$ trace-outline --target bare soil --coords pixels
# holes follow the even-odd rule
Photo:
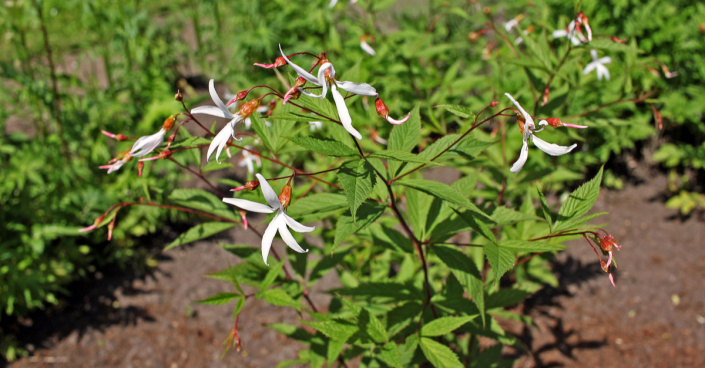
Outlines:
[[[636,176],[644,180],[621,191],[602,190],[595,210],[611,212],[603,218],[623,249],[616,255],[619,266],[614,289],[600,268],[594,253],[584,241],[575,241],[555,261],[554,268],[561,282],[558,288],[546,288],[516,308],[534,318],[535,326],[524,326],[504,321],[504,326],[517,335],[531,354],[505,349],[507,359],[517,359],[515,367],[705,367],[705,296],[702,285],[705,280],[705,251],[702,247],[705,229],[702,219],[682,217],[663,206],[662,190],[667,186],[665,177],[642,169]],[[267,328],[267,323],[295,322],[299,316],[287,309],[270,306],[251,297],[246,304],[239,325],[243,347],[240,354],[232,350],[221,359],[224,343],[233,325],[232,305],[206,306],[193,302],[219,292],[232,291],[230,284],[201,276],[238,262],[235,257],[211,241],[168,251],[161,259],[158,267],[149,275],[113,274],[85,284],[83,295],[76,295],[64,312],[24,322],[21,339],[30,344],[31,356],[12,363],[8,367],[274,367],[280,361],[296,358],[300,346]],[[223,241],[257,245],[257,238],[237,228]],[[328,280],[312,293],[315,302],[325,306],[325,296],[320,291],[333,285],[334,280]]]

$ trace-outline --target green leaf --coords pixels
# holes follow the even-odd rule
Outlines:
[[[369,312],[369,310],[363,308],[358,318],[358,325],[362,331],[364,331],[369,335],[371,339],[378,343],[386,343],[390,340],[387,335],[385,326],[381,322],[379,319]]]
[[[214,161],[209,161],[206,165],[201,168],[201,172],[204,173],[234,167],[234,165],[228,162],[224,162],[218,163],[217,160],[212,160]]]
[[[420,332],[422,336],[431,337],[442,336],[452,332],[476,318],[478,316],[450,316],[448,317],[442,317],[434,320],[422,326]]]
[[[440,182],[422,179],[405,179],[396,182],[402,185],[418,190],[456,205],[464,207],[487,219],[492,222],[494,222],[490,217],[483,212],[474,204],[450,186]]]
[[[506,240],[499,243],[500,248],[506,248],[511,250],[515,252],[547,252],[554,251],[563,250],[567,247],[559,244],[552,244],[541,242],[536,241],[518,240]]]
[[[609,53],[618,52],[639,53],[643,53],[643,51],[639,49],[629,45],[625,43],[617,43],[612,41],[608,38],[596,38],[589,43],[589,48],[608,52]]]
[[[358,208],[369,196],[376,181],[376,175],[372,166],[367,160],[360,160],[346,161],[339,169],[337,175],[338,179],[341,184],[350,207],[350,211],[353,217],[353,222],[356,223],[356,215]]]
[[[496,284],[503,274],[514,267],[516,260],[513,252],[509,248],[501,247],[494,243],[489,243],[484,246],[485,255],[492,268],[495,278],[494,280]]]
[[[541,190],[537,187],[537,189],[539,197],[542,207],[542,212],[551,229],[553,228],[554,220],[553,216],[552,216],[550,208],[548,205],[545,197]],[[550,231],[553,232],[553,230]]]
[[[302,136],[296,137],[288,137],[287,139],[296,144],[302,147],[313,151],[322,155],[334,157],[341,157],[358,156],[359,154],[356,150],[338,141],[331,139],[324,139]]]
[[[334,244],[336,246],[346,238],[351,235],[362,230],[370,225],[380,217],[385,210],[386,206],[378,204],[372,204],[364,203],[359,207],[355,224],[355,222],[349,212],[341,216],[336,224],[336,230]]]
[[[315,194],[309,194],[302,198],[292,201],[291,205],[287,208],[287,214],[298,221],[304,223],[320,219],[334,212],[349,208],[349,205],[344,195],[335,193],[317,193]]]
[[[263,299],[269,303],[278,306],[283,306],[292,307],[298,310],[301,308],[301,304],[295,300],[288,294],[282,289],[269,289],[263,293]]]
[[[463,368],[463,366],[455,353],[448,347],[432,339],[425,337],[420,337],[419,344],[424,354],[434,367],[439,368]]]
[[[252,123],[253,128],[257,134],[257,136],[265,146],[271,150],[275,150],[278,142],[278,138],[270,127],[267,127],[265,123],[263,117],[262,119],[259,113],[255,113],[250,116]]]
[[[430,249],[440,258],[442,262],[446,264],[453,274],[473,300],[479,311],[484,325],[485,321],[485,308],[483,284],[482,277],[474,262],[466,254],[455,248],[445,245],[435,245]]]
[[[312,327],[326,336],[333,340],[345,342],[360,329],[354,321],[349,321],[338,319],[335,320],[321,321],[300,321],[303,323]]]
[[[241,295],[236,293],[219,293],[202,300],[198,300],[197,303],[211,305],[221,305],[226,303],[234,299],[241,297]]]
[[[416,163],[436,166],[440,164],[424,159],[420,158],[419,156],[409,152],[400,151],[396,150],[386,150],[381,152],[371,154],[367,157],[371,158],[375,158],[391,160],[402,162],[412,163]]]
[[[473,111],[465,107],[456,105],[450,105],[447,104],[443,105],[438,105],[437,107],[446,109],[447,111],[452,113],[453,114],[465,119],[474,119],[475,115]]]
[[[221,217],[233,220],[238,220],[238,218],[233,212],[231,208],[223,202],[221,198],[201,189],[174,189],[169,195],[169,200],[179,205],[216,215]]]
[[[484,149],[494,144],[494,142],[482,141],[475,139],[471,139],[465,138],[450,150],[451,152],[458,153],[466,157],[471,158],[477,157]]]
[[[598,173],[595,177],[572,192],[566,201],[561,207],[553,231],[567,230],[566,221],[585,215],[593,206],[598,197],[604,167],[601,167]]]
[[[164,252],[174,247],[190,243],[213,235],[226,230],[235,226],[237,224],[226,222],[207,222],[196,225],[181,235],[171,243],[164,248]]]
[[[390,366],[396,368],[401,366],[400,356],[398,348],[395,342],[392,341],[384,345],[380,350],[380,359]]]
[[[406,123],[399,125],[395,125],[392,129],[388,142],[387,149],[391,150],[409,152],[417,145],[421,131],[419,107],[417,104],[411,112],[410,118]],[[398,170],[403,165],[398,162],[394,161],[389,163],[389,174],[394,177]]]
[[[366,282],[354,287],[335,289],[335,292],[344,296],[362,296],[368,298],[376,297],[377,298],[390,298],[397,301],[408,300],[423,300],[423,296],[421,290],[408,283],[403,285],[391,282]]]
[[[492,242],[496,243],[497,241],[493,233],[485,223],[471,213],[467,211],[461,211],[455,210],[456,214],[472,228],[473,230]]]
[[[283,112],[279,113],[275,113],[268,117],[273,121],[280,120],[289,120],[301,122],[308,122],[318,120],[317,116],[310,114],[306,114],[295,112]]]
[[[519,289],[502,289],[497,292],[493,294],[487,296],[487,309],[508,307],[516,304],[520,302],[525,298],[531,295],[532,293],[528,291]]]
[[[201,146],[206,146],[210,144],[211,140],[201,137],[189,137],[181,140],[175,141],[170,145],[169,150],[173,150],[190,148],[195,148]]]
[[[532,214],[522,213],[506,207],[502,206],[496,208],[492,213],[492,218],[496,220],[498,225],[506,225],[520,222],[540,220],[540,218]]]
[[[424,150],[419,153],[419,158],[427,160],[431,160],[436,156],[452,145],[461,135],[455,134],[451,134],[443,137],[437,140],[431,144],[427,146]],[[466,140],[471,138],[465,137]]]

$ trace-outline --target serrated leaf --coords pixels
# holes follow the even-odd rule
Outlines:
[[[639,53],[643,53],[643,51],[629,45],[625,43],[620,43],[614,42],[607,38],[596,38],[589,43],[589,48],[610,52],[620,52]]]
[[[442,317],[434,320],[422,326],[420,332],[422,336],[431,337],[442,336],[452,332],[476,318],[478,316],[450,316],[448,317]]]
[[[427,337],[420,337],[419,344],[425,356],[434,367],[439,368],[464,368],[458,357],[450,348]]]
[[[545,197],[541,190],[537,187],[537,189],[539,197],[542,207],[542,212],[551,229],[551,232],[553,232],[554,219],[551,213],[550,207],[548,205]]]
[[[356,287],[336,289],[335,292],[344,296],[358,296],[384,298],[391,298],[397,301],[406,300],[423,300],[423,296],[421,290],[408,283],[402,286],[398,283],[386,282],[370,282],[366,283],[362,283]]]
[[[346,238],[351,235],[362,230],[370,225],[380,217],[386,208],[384,205],[363,203],[358,209],[357,219],[356,224],[349,212],[341,216],[336,224],[336,230],[334,244],[336,246]]]
[[[355,322],[336,319],[337,320],[319,321],[300,321],[303,323],[312,327],[326,336],[333,340],[345,342],[360,329]]]
[[[358,156],[359,154],[356,149],[351,148],[340,142],[332,139],[324,139],[302,136],[296,137],[288,137],[287,139],[300,146],[326,156],[337,157],[345,157]]]
[[[516,304],[520,302],[524,299],[532,294],[531,292],[525,290],[517,289],[501,289],[495,293],[488,295],[486,300],[488,309],[508,307]]]
[[[353,217],[353,223],[357,222],[356,214],[359,206],[368,198],[376,181],[376,176],[373,166],[366,160],[345,161],[338,171],[337,177],[343,189],[347,200],[350,207],[350,211]]]
[[[275,323],[273,324],[269,324],[266,326],[294,340],[299,341],[306,343],[310,342],[310,341],[313,336],[313,334],[307,331],[303,328],[288,324],[282,323]]]
[[[603,168],[602,166],[596,176],[591,180],[585,183],[571,193],[566,201],[561,207],[556,221],[554,225],[553,231],[558,231],[567,229],[566,225],[567,221],[585,215],[593,206],[598,197],[603,173]]]
[[[499,247],[506,248],[511,250],[514,252],[544,252],[564,250],[566,247],[562,245],[558,244],[551,244],[543,242],[536,241],[518,240],[507,240],[500,242]]]
[[[206,238],[226,230],[235,226],[237,224],[226,222],[205,222],[207,223],[202,223],[195,226],[183,233],[171,243],[164,248],[164,252],[174,247],[190,243],[201,239]]]
[[[310,114],[305,114],[294,112],[282,112],[280,113],[276,113],[269,116],[269,120],[270,119],[274,121],[279,120],[287,120],[303,122],[308,122],[318,120],[318,116]]]
[[[478,207],[463,196],[450,186],[440,182],[422,179],[405,179],[403,180],[397,181],[397,183],[423,192],[451,203],[468,209],[492,222],[495,222],[488,215],[481,211]]]
[[[217,160],[213,160],[208,162],[205,166],[201,168],[201,172],[203,173],[234,167],[234,165],[228,162],[224,162],[218,163]]]
[[[257,136],[265,146],[271,150],[275,150],[278,140],[271,128],[266,126],[263,118],[257,113],[255,113],[250,116],[252,123],[253,128],[257,134]]]
[[[473,111],[465,107],[457,105],[452,105],[447,104],[443,105],[439,105],[436,107],[443,108],[453,114],[465,119],[474,119],[475,115]]]
[[[264,292],[262,297],[266,301],[271,304],[278,306],[284,306],[293,307],[297,310],[301,308],[301,304],[295,300],[288,294],[284,290],[280,289],[269,289]]]
[[[407,152],[411,152],[418,142],[421,130],[419,107],[417,104],[411,112],[410,118],[406,123],[399,125],[395,125],[392,129],[388,142],[387,149]],[[395,161],[389,163],[389,172],[391,176],[395,176],[398,170],[403,164]]]
[[[292,201],[291,205],[287,208],[287,214],[298,221],[304,223],[320,219],[328,215],[332,212],[339,211],[350,207],[344,195],[335,193],[317,193],[306,195],[305,197]]]
[[[455,210],[455,213],[476,232],[492,242],[496,243],[497,241],[494,235],[487,225],[471,213],[467,211],[461,211]]]
[[[493,142],[482,141],[475,139],[468,139],[466,138],[461,141],[455,146],[449,150],[455,153],[458,153],[464,156],[473,158],[478,156],[484,149],[494,144]]]
[[[202,146],[206,146],[210,144],[211,140],[206,138],[200,137],[189,137],[181,140],[175,141],[170,145],[169,150],[173,150],[190,148],[194,148]]]
[[[391,160],[402,162],[423,164],[436,166],[440,164],[424,159],[420,158],[419,156],[409,152],[400,151],[396,150],[385,150],[385,151],[374,153],[367,156],[370,158],[375,158]]]
[[[398,348],[395,342],[392,341],[384,345],[380,349],[380,354],[379,356],[383,362],[392,367],[396,368],[401,366],[400,356]]]
[[[369,312],[369,310],[363,308],[359,316],[357,317],[360,330],[365,331],[369,335],[371,339],[378,343],[387,343],[389,339],[387,335],[385,327],[378,318]]]
[[[226,303],[234,299],[241,297],[241,295],[236,293],[219,293],[209,297],[205,299],[196,301],[197,303],[209,305],[221,305]]]
[[[522,213],[506,207],[502,206],[496,208],[492,213],[492,218],[496,221],[498,225],[504,225],[521,222],[530,221],[540,220],[540,218],[532,214]]]
[[[419,153],[419,158],[427,160],[431,160],[439,154],[450,147],[461,135],[455,134],[451,134],[443,137],[437,140],[431,144],[427,146],[424,150]],[[469,139],[468,136],[464,138]]]
[[[459,282],[468,293],[479,310],[484,326],[485,320],[485,310],[484,291],[482,277],[474,262],[464,253],[459,250],[449,246],[443,245],[434,245],[432,249],[437,256],[445,263]]]
[[[228,206],[228,205],[223,202],[221,198],[201,189],[184,188],[186,189],[174,189],[169,195],[169,200],[179,205],[209,213],[225,218],[233,220],[237,220],[238,218]]]
[[[497,283],[498,281],[506,272],[514,267],[516,261],[514,253],[509,248],[501,247],[494,243],[489,243],[484,246],[485,255],[494,273],[495,277],[494,281]]]

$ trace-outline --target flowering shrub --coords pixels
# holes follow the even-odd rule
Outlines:
[[[273,64],[257,63],[263,68],[294,71],[283,91],[269,85],[254,85],[223,102],[212,79],[208,86],[213,105],[204,105],[169,116],[158,133],[138,139],[122,159],[153,154],[140,160],[138,166],[156,159],[169,160],[184,168],[177,158],[207,147],[205,162],[196,169],[186,168],[208,184],[215,194],[196,189],[175,189],[169,198],[175,205],[150,202],[116,204],[82,231],[89,231],[107,224],[109,233],[114,229],[117,211],[128,206],[155,206],[195,213],[209,219],[179,236],[165,250],[241,225],[261,237],[261,259],[252,246],[225,246],[244,262],[210,276],[232,282],[234,290],[200,301],[211,305],[235,301],[235,323],[227,342],[240,347],[238,322],[243,305],[252,297],[302,312],[302,326],[274,325],[275,329],[310,346],[295,363],[307,362],[314,366],[362,357],[365,365],[407,366],[427,361],[437,367],[462,366],[495,352],[479,349],[477,336],[490,337],[505,345],[518,343],[502,331],[495,318],[512,316],[505,308],[520,301],[546,280],[546,274],[536,277],[536,269],[545,268],[543,256],[564,248],[560,241],[582,235],[594,251],[613,285],[613,249],[620,249],[611,235],[586,223],[601,214],[587,215],[598,195],[602,172],[572,193],[556,214],[548,207],[541,191],[517,182],[516,175],[528,161],[528,141],[551,156],[565,155],[575,148],[546,142],[535,135],[544,129],[585,128],[554,117],[539,118],[539,123],[507,92],[505,104],[492,100],[477,114],[462,106],[444,106],[449,111],[466,116],[459,130],[434,139],[422,135],[422,122],[418,106],[400,120],[392,119],[379,91],[370,84],[338,80],[335,68],[324,52],[285,54],[279,46],[280,55]],[[255,179],[242,183],[226,181],[234,186],[234,198],[221,191],[204,173],[233,166],[208,163],[214,153],[217,164],[223,150],[230,156],[230,149],[237,149],[264,162]],[[524,141],[519,153],[502,150],[502,160],[469,166],[486,155],[485,150],[492,146],[508,147],[505,133],[499,139],[475,134],[516,117]],[[306,291],[329,272],[336,272],[341,283],[328,307],[315,305]],[[376,114],[394,125],[387,136],[360,133],[381,129],[369,113],[350,109],[353,100],[370,107],[373,97]],[[461,177],[449,185],[432,179],[423,172],[440,165],[455,169]],[[247,220],[251,213],[275,214],[263,232]],[[509,271],[525,264],[531,266],[524,276],[506,284],[498,281]],[[188,136],[177,139],[185,124],[195,124],[207,137]],[[208,129],[203,114],[228,120],[219,131]],[[492,173],[495,179],[484,177],[483,184],[497,190],[495,198],[479,197],[481,177]],[[255,134],[240,132],[244,120],[250,119]],[[520,190],[518,194],[508,207],[505,192]],[[277,233],[293,253],[279,248],[275,240]],[[308,129],[312,120],[322,121],[321,130]],[[239,208],[239,217],[232,214],[224,204]],[[171,126],[175,126],[164,147],[160,146]],[[587,24],[587,18],[581,13],[574,23]],[[510,169],[507,155],[519,155]],[[256,289],[256,293],[245,293],[242,284]],[[313,59],[294,64],[293,57]],[[551,77],[542,100],[547,101]],[[129,169],[122,164],[109,170]],[[329,88],[334,102],[326,99]],[[318,220],[319,226],[303,225]],[[175,99],[184,102],[180,91]]]
[[[139,227],[155,228],[163,219],[154,214],[168,209],[192,214],[204,220],[179,236],[166,250],[242,225],[261,237],[259,244],[223,245],[242,262],[210,276],[232,283],[234,290],[201,301],[210,304],[235,303],[234,324],[227,341],[239,347],[238,322],[242,306],[254,297],[302,313],[300,326],[272,325],[278,331],[309,346],[296,362],[317,365],[360,358],[364,365],[412,366],[427,361],[436,366],[481,365],[498,359],[501,345],[518,345],[517,339],[501,330],[499,318],[522,319],[506,310],[546,283],[556,284],[547,263],[566,239],[582,237],[591,246],[612,285],[617,241],[608,233],[587,223],[600,214],[589,214],[603,180],[616,187],[620,179],[598,167],[614,155],[633,148],[663,127],[662,110],[668,122],[683,113],[691,124],[699,119],[692,108],[674,109],[701,87],[675,92],[678,71],[698,68],[671,54],[643,54],[666,45],[668,37],[647,38],[649,32],[667,32],[644,20],[654,15],[655,0],[638,5],[550,2],[536,6],[429,1],[428,15],[401,13],[393,1],[322,1],[314,3],[243,2],[226,23],[221,1],[190,2],[180,21],[193,23],[197,49],[192,55],[170,37],[150,38],[153,15],[130,6],[106,5],[105,9],[77,0],[66,4],[80,4],[104,39],[119,25],[119,36],[99,50],[113,92],[99,101],[115,100],[112,108],[74,96],[73,111],[92,113],[92,125],[68,135],[76,147],[94,141],[91,152],[74,148],[67,151],[81,157],[105,158],[106,144],[95,121],[116,119],[121,123],[102,127],[104,135],[117,141],[110,160],[101,161],[115,187],[92,191],[101,201],[81,214],[101,212],[92,222],[84,223],[80,234],[136,234]],[[174,65],[192,60],[208,75],[210,99],[200,106],[192,88],[182,80],[176,97],[183,109],[176,111],[163,85],[177,79]],[[334,272],[341,283],[329,305],[315,305],[307,294],[321,278]],[[543,193],[567,191],[588,167],[596,175],[568,195],[557,211],[548,205]],[[174,176],[177,171],[196,176],[208,189],[181,188]],[[232,96],[214,80],[244,89]],[[479,336],[499,342],[492,348],[480,348]],[[182,27],[174,23],[159,29],[166,34]],[[694,19],[703,10],[692,6],[686,13]],[[223,48],[223,34],[238,32]],[[158,9],[181,10],[179,1]],[[111,62],[117,49],[125,51],[119,62]],[[698,151],[675,146],[693,158]],[[254,213],[270,214],[262,225]],[[233,174],[233,160],[246,169]],[[144,114],[140,127],[128,125]],[[661,160],[674,159],[665,150]]]

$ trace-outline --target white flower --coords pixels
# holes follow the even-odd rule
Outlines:
[[[238,113],[233,115],[228,108],[219,97],[214,86],[214,81],[212,78],[209,83],[209,91],[212,99],[216,106],[200,106],[191,110],[191,114],[205,114],[227,119],[231,119],[228,123],[215,137],[212,141],[208,149],[207,156],[208,161],[217,147],[216,160],[220,163],[218,160],[219,156],[231,137],[238,141],[242,140],[234,137],[234,128],[237,123],[243,120],[243,116]]]
[[[300,233],[313,231],[316,227],[308,227],[299,223],[286,214],[284,208],[275,192],[262,175],[258,173],[256,175],[264,197],[268,205],[237,198],[224,198],[223,202],[234,205],[250,212],[267,213],[277,212],[265,231],[262,238],[262,255],[264,262],[268,265],[267,260],[268,254],[271,248],[273,239],[278,231],[283,241],[292,249],[297,252],[302,253],[309,252],[301,247],[294,238],[288,228]]]
[[[583,71],[583,75],[587,75],[589,73],[593,70],[595,70],[597,75],[597,79],[601,80],[604,75],[605,80],[610,80],[610,74],[608,68],[604,64],[611,63],[611,59],[609,56],[603,57],[598,59],[596,50],[592,49],[590,53],[593,61],[588,64]]]
[[[577,147],[577,143],[567,147],[546,142],[536,137],[535,133],[540,131],[549,124],[546,120],[540,120],[539,125],[543,127],[538,131],[532,118],[509,93],[504,93],[513,103],[518,109],[523,117],[524,123],[519,118],[519,125],[523,135],[523,143],[519,158],[514,164],[510,170],[513,173],[518,173],[522,169],[528,158],[528,141],[530,137],[534,145],[547,154],[554,156],[559,156],[567,153]]]
[[[313,98],[326,98],[329,87],[333,96],[340,119],[343,126],[349,133],[359,140],[363,137],[352,125],[352,121],[344,98],[337,88],[359,95],[377,97],[377,93],[374,87],[365,83],[357,83],[346,81],[341,82],[335,79],[335,69],[331,63],[324,59],[318,71],[318,76],[316,77],[297,65],[291,62],[284,53],[279,44],[280,52],[289,65],[294,69],[298,76],[315,85],[323,88],[322,93],[317,95],[302,89],[298,89],[304,94]]]
[[[130,155],[133,157],[140,157],[144,156],[148,154],[163,143],[164,137],[167,130],[163,128],[156,133],[148,136],[144,136],[138,139],[133,145],[130,151]]]
[[[99,166],[100,169],[107,169],[107,175],[118,170],[126,163],[130,161],[132,157],[129,152],[125,152],[118,155],[117,157],[110,160],[108,165]]]
[[[570,39],[574,46],[578,46],[582,43],[586,43],[592,40],[592,33],[591,29],[589,25],[589,21],[582,11],[576,16],[576,18],[570,22],[565,30],[557,30],[552,33],[554,38],[566,37]],[[580,29],[580,25],[584,25],[587,32],[587,38],[583,35]]]
[[[241,150],[242,157],[239,162],[240,167],[246,166],[250,174],[254,174],[254,163],[257,163],[257,166],[261,168],[262,165],[260,157],[257,155],[251,153],[246,149],[250,149],[250,146],[244,146],[245,150]]]
[[[322,122],[320,121],[310,121],[309,123],[311,132],[322,129]]]

